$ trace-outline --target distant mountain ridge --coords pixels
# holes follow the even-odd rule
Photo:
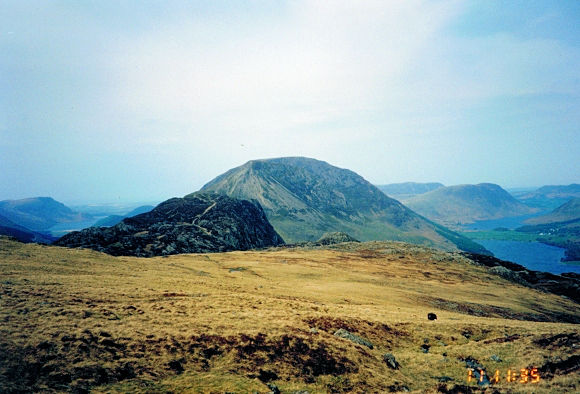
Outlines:
[[[104,218],[97,221],[92,227],[108,227],[113,226],[121,222],[125,218],[131,217],[140,214],[148,212],[154,209],[154,206],[148,205],[143,205],[145,206],[140,206],[134,209],[128,213],[124,215],[110,215]]]
[[[359,240],[399,240],[432,245],[449,250],[469,249],[487,252],[483,247],[441,226],[435,224],[418,215],[395,200],[390,198],[359,175],[349,170],[336,167],[322,161],[301,157],[287,157],[274,159],[252,160],[217,177],[202,187],[201,191],[219,193],[242,199],[254,199],[259,202],[276,231],[288,242],[315,241],[326,232],[344,232]]]
[[[530,193],[530,195],[542,195],[550,198],[563,197],[580,197],[580,184],[571,184],[567,185],[549,185],[543,186],[538,189],[534,192]]]
[[[49,197],[36,197],[17,200],[8,200],[0,201],[0,214],[15,223],[28,229],[35,231],[44,231],[49,229],[58,223],[77,222],[90,219],[89,215],[83,214],[72,210],[65,205]]]
[[[554,210],[551,213],[529,219],[524,223],[531,224],[535,225],[562,222],[566,222],[580,219],[580,197],[577,197],[570,200]]]
[[[428,218],[444,225],[455,227],[481,220],[500,219],[498,218],[517,216],[533,213],[533,209],[518,201],[498,185],[489,183],[483,183],[475,185],[459,185],[443,187],[405,200],[405,205]]]
[[[378,188],[390,197],[394,198],[400,201],[402,199],[417,195],[426,193],[430,191],[435,190],[445,186],[441,183],[435,182],[427,183],[405,182],[403,183],[398,183],[382,185],[377,185]]]
[[[123,219],[122,222],[112,227],[90,228],[67,234],[54,243],[60,246],[89,248],[113,255],[122,255],[147,257],[185,253],[199,253],[244,250],[280,245],[284,243],[283,239],[276,233],[259,205],[253,202],[231,198],[223,195],[208,193],[195,193],[184,198],[173,198],[162,203],[149,212]]]
[[[534,191],[526,193],[518,193],[517,199],[527,205],[540,208],[545,211],[550,211],[560,206],[573,198],[580,198],[580,184],[574,184],[576,183],[568,185],[551,185],[543,186]]]

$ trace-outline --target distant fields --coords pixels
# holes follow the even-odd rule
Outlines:
[[[467,381],[466,360],[476,359],[489,372],[538,367],[542,378],[538,384],[501,381],[496,387],[502,392],[566,393],[580,390],[580,345],[578,304],[567,299],[508,282],[457,254],[396,242],[347,243],[325,248],[281,248],[259,251],[182,255],[154,258],[114,257],[94,251],[24,244],[0,238],[0,392],[21,391],[162,392],[269,393],[273,384],[285,394],[305,390],[311,393],[338,392],[384,392],[410,390],[414,392],[465,391],[478,385]],[[332,335],[341,328],[374,344],[372,348]],[[382,358],[386,352],[394,355],[401,369],[390,369]],[[429,312],[437,313],[436,321],[426,319]]]

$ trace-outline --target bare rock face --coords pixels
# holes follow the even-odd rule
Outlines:
[[[252,249],[280,245],[284,243],[283,239],[279,236],[268,221],[259,203],[229,197],[212,193],[195,193],[183,198],[173,198],[160,204],[154,210],[124,220],[115,226],[107,228],[90,228],[67,234],[54,243],[60,246],[88,248],[114,255],[121,255],[147,257],[185,253],[202,253]]]

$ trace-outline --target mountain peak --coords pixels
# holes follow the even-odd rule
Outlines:
[[[469,223],[479,220],[499,219],[503,217],[518,216],[533,213],[532,209],[518,201],[499,185],[491,183],[481,183],[476,185],[468,184],[443,187],[404,200],[405,205],[428,218],[444,225],[455,225]]]
[[[277,231],[287,242],[316,241],[326,232],[345,232],[360,240],[400,240],[439,246],[451,250],[458,248],[457,243],[464,244],[460,247],[474,248],[482,252],[484,249],[457,234],[450,235],[448,230],[434,225],[405,207],[397,201],[388,197],[364,178],[350,170],[338,168],[323,161],[304,157],[285,157],[281,158],[253,160],[230,170],[206,184],[200,191],[216,192],[238,198],[257,200],[263,208],[269,220]]]

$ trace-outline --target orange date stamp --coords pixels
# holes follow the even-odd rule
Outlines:
[[[526,384],[529,383],[536,383],[540,382],[540,375],[537,368],[508,369],[506,373],[502,374],[499,370],[495,370],[494,374],[487,376],[485,370],[479,369],[468,368],[468,372],[467,381],[481,383],[489,381],[490,384],[497,384],[501,382]]]

